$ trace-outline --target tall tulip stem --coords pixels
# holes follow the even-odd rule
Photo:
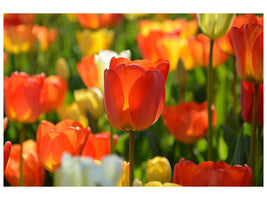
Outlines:
[[[210,41],[210,48],[209,59],[208,76],[208,89],[207,93],[208,107],[208,142],[208,160],[212,161],[212,149],[213,145],[212,144],[213,140],[212,123],[212,78],[213,80],[212,73],[212,56],[214,40],[212,38]]]
[[[253,106],[252,123],[251,135],[250,144],[250,157],[249,164],[255,174],[255,159],[256,137],[257,118],[257,114],[258,98],[259,83],[254,83],[254,91]]]
[[[23,159],[22,155],[23,151],[23,143],[25,139],[25,124],[22,124],[20,136],[21,151],[20,154],[20,172],[19,185],[22,186],[23,186],[23,167],[22,169],[23,163]]]
[[[129,131],[129,158],[130,166],[129,171],[130,171],[129,175],[130,185],[131,186],[133,185],[134,177],[134,133],[133,131]]]

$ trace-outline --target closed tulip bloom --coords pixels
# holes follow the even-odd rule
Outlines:
[[[56,64],[56,74],[60,76],[66,81],[68,80],[70,75],[69,66],[65,59],[63,58],[58,58]]]
[[[206,137],[208,126],[208,112],[207,101],[200,104],[195,102],[190,102],[188,103],[182,102],[175,107],[168,105],[165,107],[162,115],[163,117],[163,121],[167,128],[170,133],[179,141],[187,144],[191,144],[202,138]],[[215,108],[216,107],[212,106],[212,123],[215,127],[217,119]]]
[[[88,125],[88,120],[85,112],[81,110],[77,102],[76,103],[75,101],[70,104],[66,105],[62,105],[57,111],[58,116],[60,119],[61,120],[68,119],[72,119],[73,121],[77,121],[83,125],[83,127],[87,127]]]
[[[191,161],[182,158],[174,167],[173,174],[173,182],[180,185],[185,186],[252,186],[253,174],[252,169],[245,164],[244,166],[238,165],[231,166],[221,161],[217,161],[215,164],[213,161],[206,161],[201,163],[197,165]]]
[[[64,100],[67,90],[67,83],[64,79],[59,76],[52,75],[44,79],[44,100],[45,98],[44,112],[49,112],[55,110],[56,110],[63,104]]]
[[[170,64],[170,70],[173,71],[177,68],[177,64],[180,56],[181,51],[185,45],[187,40],[179,36],[180,34],[179,32],[165,33],[162,31],[151,31],[147,36],[140,34],[137,36],[137,40],[139,48],[144,59],[150,60],[153,61],[163,58],[169,60]]]
[[[105,108],[109,122],[115,129],[130,131],[140,131],[146,129],[157,121],[162,111],[165,99],[165,85],[169,69],[169,62],[163,59],[153,62],[146,60],[138,60],[132,61],[125,58],[113,58],[111,60],[109,69],[105,69],[104,80],[105,80],[104,87],[104,100]]]
[[[4,150],[4,160],[3,158],[4,162],[4,170],[5,170],[10,154],[12,145],[10,141],[6,141],[8,142],[5,142],[4,148],[3,152]]]
[[[243,24],[250,23],[258,23],[262,25],[263,25],[263,17],[259,17],[255,15],[251,14],[247,14],[243,15],[235,16],[231,27],[237,27],[240,28]],[[231,32],[231,28],[230,28],[226,34],[216,40],[221,50],[229,55],[235,55],[234,50],[232,38]]]
[[[60,167],[60,163],[61,157],[64,152],[67,152],[73,155],[81,155],[84,146],[87,138],[90,132],[91,131],[89,127],[85,128],[78,122],[68,119],[67,119],[60,122],[55,125],[49,121],[43,120],[38,127],[36,139],[37,143],[37,148],[38,156],[44,168],[53,173]]]
[[[82,31],[77,31],[76,35],[77,41],[79,45],[81,51],[83,55],[91,55],[91,56],[100,52],[100,50],[102,50],[109,49],[113,43],[114,33],[112,30],[102,29],[97,30],[95,31],[87,29]]]
[[[107,155],[111,154],[110,153],[110,132],[102,132],[97,134],[89,133],[89,135],[86,141],[83,151],[81,155],[83,157],[90,157],[95,160],[100,160]],[[118,139],[118,137],[119,136],[115,135],[113,137],[114,144],[113,142],[115,148]]]
[[[168,182],[171,181],[172,171],[170,164],[167,158],[165,157],[161,157],[157,156],[152,159],[150,159],[147,161],[147,165],[146,174],[147,182],[154,181],[158,181],[162,183]]]
[[[36,145],[35,141],[31,140],[27,140],[23,142],[23,150],[22,154],[23,164],[22,168],[23,170],[23,186],[41,186],[44,184],[45,178],[45,171],[40,162],[38,158],[36,149]],[[13,186],[19,186],[20,170],[20,159],[21,145],[19,144],[14,144],[11,148],[10,156],[9,157],[4,174],[5,178],[10,185]]]
[[[44,104],[42,93],[44,78],[45,80],[45,75],[43,74],[31,76],[23,72],[13,72],[10,77],[5,77],[4,82],[4,97],[5,113],[9,120],[18,122],[23,123],[32,123],[36,121],[43,112],[43,108]]]
[[[181,53],[181,57],[184,65],[185,70],[191,70],[198,66],[206,67],[210,66],[209,65],[210,41],[208,37],[203,34],[199,34],[195,36],[197,37],[192,37],[187,39],[187,43],[183,49]],[[213,68],[223,64],[228,60],[229,56],[225,53],[219,48],[216,39],[213,46],[213,55],[212,64]]]
[[[208,36],[211,39],[215,39],[220,37],[224,35],[229,29],[233,21],[233,19],[235,15],[233,14],[222,14],[214,13],[211,13],[207,14],[198,14],[197,16],[199,24],[199,26],[204,34]]]
[[[243,120],[248,123],[252,123],[253,104],[254,94],[254,84],[250,82],[248,82],[241,80],[240,84],[241,92],[240,98],[241,108],[241,115]],[[257,121],[262,127],[263,125],[263,83],[260,83],[259,86],[258,98],[257,117]]]
[[[39,39],[40,46],[42,51],[47,51],[48,47],[53,43],[57,35],[57,30],[55,29],[48,29],[48,28],[44,26],[40,26],[36,25],[33,27],[33,31],[35,35],[36,34],[38,41]]]
[[[248,23],[241,26],[240,28],[234,27],[231,30],[234,47],[236,58],[236,62],[237,72],[240,78],[246,81],[257,83],[263,82],[263,26],[259,24],[252,23]]]
[[[34,33],[33,32],[33,26],[31,25],[19,25],[15,26],[8,26],[4,28],[4,48],[8,53],[13,54],[17,54],[29,52],[33,47],[34,44],[36,40],[36,37]]]

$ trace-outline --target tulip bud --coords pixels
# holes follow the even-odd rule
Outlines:
[[[67,81],[68,80],[70,75],[69,68],[68,64],[64,58],[59,58],[56,63],[56,74],[60,76],[65,80]]]
[[[92,88],[83,89],[77,90],[74,91],[74,97],[81,111],[85,113],[85,112],[89,112],[92,117],[96,119],[100,117],[104,112],[104,104],[103,95],[99,88],[92,87]]]
[[[197,16],[200,28],[201,28],[202,32],[206,35],[211,39],[215,39],[220,37],[224,35],[228,30],[230,27],[232,23],[234,18],[234,14],[222,14],[214,13],[212,14],[198,14]]]
[[[170,164],[167,158],[165,157],[161,157],[157,156],[152,159],[149,159],[147,164],[146,177],[148,182],[153,181],[158,181],[162,183],[169,182],[171,179],[172,172]]]

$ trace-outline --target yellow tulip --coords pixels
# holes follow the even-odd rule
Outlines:
[[[56,74],[61,76],[63,79],[67,81],[70,75],[69,68],[68,64],[64,58],[59,58],[56,63]]]
[[[119,181],[117,186],[130,186],[129,181],[129,163],[128,163],[125,161],[123,161],[122,164],[122,174]]]
[[[200,28],[201,28],[202,32],[206,35],[211,39],[215,39],[220,37],[224,35],[228,30],[230,27],[232,23],[234,18],[234,14],[220,14],[216,13],[210,14],[212,13],[208,14],[198,14],[197,16]]]

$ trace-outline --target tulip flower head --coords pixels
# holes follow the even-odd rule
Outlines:
[[[252,169],[245,164],[244,167],[240,165],[229,166],[229,165],[221,161],[217,161],[215,164],[213,161],[206,161],[201,163],[197,165],[191,161],[182,158],[174,167],[173,174],[173,182],[180,185],[185,186],[251,186],[252,184],[253,174]]]
[[[198,14],[197,16],[200,28],[201,28],[202,32],[206,35],[211,39],[215,39],[220,37],[224,35],[228,30],[230,27],[232,23],[234,18],[234,14],[221,14],[215,13],[217,14],[211,13],[207,14]]]
[[[66,81],[69,79],[70,74],[69,70],[69,66],[65,59],[64,58],[60,58],[57,60],[56,67],[56,74],[60,76]]]
[[[5,142],[4,149],[4,160],[3,158],[4,162],[4,170],[5,170],[10,154],[12,145],[10,141],[6,141],[8,142]]]
[[[259,24],[252,23],[248,23],[241,26],[240,28],[234,27],[231,30],[234,47],[236,58],[236,62],[237,72],[240,78],[246,81],[257,83],[263,83],[263,26]]]
[[[148,182],[153,181],[158,181],[162,183],[168,182],[171,180],[172,172],[170,164],[167,158],[165,157],[161,157],[157,156],[152,159],[149,159],[147,163],[146,176]]]
[[[43,98],[42,93],[45,76],[44,74],[37,75],[31,76],[23,72],[13,72],[10,77],[5,77],[4,82],[4,94],[5,113],[9,120],[18,122],[23,123],[32,123],[36,121],[43,112],[44,102]]]
[[[39,126],[37,132],[36,141],[37,139],[37,150],[40,161],[45,168],[50,172],[54,172],[60,167],[60,163],[61,157],[64,152],[67,152],[73,155],[81,155],[84,146],[87,138],[90,132],[91,131],[89,127],[85,128],[78,122],[68,119],[62,121],[55,125],[52,123],[45,120],[42,121]]]
[[[163,121],[167,128],[170,133],[179,141],[187,144],[191,144],[202,138],[206,136],[208,127],[208,114],[207,101],[200,104],[195,102],[186,103],[182,102],[175,107],[168,105],[164,108],[163,115]],[[215,126],[217,118],[215,108],[216,107],[212,106],[213,117],[212,121],[213,126]]]
[[[40,26],[36,25],[33,27],[33,31],[37,38],[40,44],[41,50],[43,51],[47,51],[48,47],[52,44],[55,39],[57,35],[57,30],[55,29],[50,29],[50,30],[45,27],[46,26]]]
[[[85,158],[78,156],[73,156],[67,153],[62,155],[61,163],[61,167],[57,170],[55,174],[54,179],[55,186],[116,186],[121,176],[122,172],[122,167],[121,158],[116,155],[112,155],[104,157],[100,165],[97,165],[93,160],[89,158]]]
[[[146,60],[138,60],[132,61],[125,58],[113,58],[111,60],[109,69],[106,69],[104,75],[104,103],[108,119],[111,125],[117,129],[128,131],[140,131],[146,129],[157,121],[161,113],[165,99],[165,85],[169,69],[169,62],[163,59],[153,62]]]
[[[44,184],[45,178],[45,171],[40,162],[38,158],[35,141],[31,140],[27,140],[23,142],[23,150],[22,154],[23,162],[22,166],[23,172],[23,186],[41,186]],[[5,178],[10,185],[13,186],[19,186],[20,172],[20,159],[21,145],[19,144],[14,144],[11,148],[11,150],[4,174]]]

